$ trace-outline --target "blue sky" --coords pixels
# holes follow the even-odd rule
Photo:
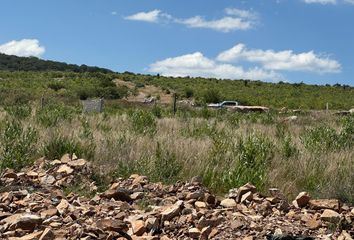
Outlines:
[[[67,0],[37,0],[33,1],[21,0],[2,0],[0,19],[0,52],[22,56],[35,56],[46,59],[104,67],[121,72],[126,71],[177,76],[199,76],[236,79],[240,78],[269,81],[304,82],[314,84],[332,84],[336,83],[354,85],[354,0],[259,0],[247,1],[225,0]]]

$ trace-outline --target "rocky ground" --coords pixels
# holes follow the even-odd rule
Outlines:
[[[8,168],[0,177],[0,239],[86,239],[144,239],[148,240],[159,239],[242,239],[246,240],[265,239],[335,239],[348,240],[354,237],[354,209],[334,199],[313,199],[305,192],[299,194],[295,201],[289,202],[278,189],[269,189],[269,196],[260,195],[252,184],[247,184],[237,189],[232,189],[224,198],[215,196],[202,186],[200,178],[196,177],[189,182],[178,182],[173,185],[164,185],[160,183],[150,183],[146,176],[133,175],[127,179],[117,179],[108,190],[89,198],[65,191],[73,186],[81,185],[93,191],[97,190],[96,185],[87,178],[92,172],[90,165],[86,160],[64,155],[61,159],[52,161],[39,159],[32,167],[17,173]]]

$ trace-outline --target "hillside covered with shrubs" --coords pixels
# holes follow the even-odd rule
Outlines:
[[[77,103],[79,99],[96,98],[103,98],[107,100],[121,99],[129,95],[138,95],[140,89],[148,85],[153,85],[159,88],[167,95],[176,93],[179,99],[189,99],[195,101],[198,106],[202,106],[206,103],[228,100],[235,100],[245,105],[261,105],[273,108],[280,108],[324,110],[328,102],[330,110],[342,109],[347,110],[354,107],[354,87],[346,85],[309,85],[302,83],[270,83],[253,80],[224,80],[201,78],[180,77],[176,78],[153,75],[134,74],[129,72],[119,73],[96,67],[81,66],[51,61],[47,61],[32,57],[19,57],[0,54],[0,105],[22,103],[37,100],[43,97],[48,98],[60,99],[67,103]],[[118,85],[113,81],[117,79],[123,80],[135,87],[129,89],[123,85]]]

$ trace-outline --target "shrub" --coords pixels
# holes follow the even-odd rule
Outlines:
[[[244,184],[248,182],[252,183],[260,189],[262,189],[266,181],[266,176],[268,165],[270,160],[273,156],[273,147],[271,143],[267,138],[253,134],[252,134],[243,139],[241,139],[237,146],[237,150],[239,153],[238,161],[236,161],[232,169],[229,173],[229,186],[239,186]]]
[[[83,145],[78,141],[74,139],[72,139],[68,137],[57,135],[49,140],[43,147],[42,151],[45,157],[49,159],[60,159],[63,155],[67,153],[71,154],[75,153],[78,157],[81,157],[89,159],[93,157],[94,153],[94,148],[92,148],[92,146]]]
[[[133,131],[139,134],[144,134],[144,135],[148,134],[152,135],[156,133],[157,127],[157,122],[153,114],[150,112],[138,109],[134,111],[130,114],[130,118],[131,124]]]
[[[49,104],[49,105],[38,111],[36,115],[37,119],[38,122],[42,125],[46,127],[51,127],[55,126],[61,121],[69,119],[75,113],[75,109],[71,107],[66,106],[63,104]]]
[[[185,90],[185,94],[184,94],[186,98],[190,98],[194,96],[194,92],[193,89],[188,88]]]
[[[18,122],[14,120],[7,120],[4,125],[4,130],[3,128],[0,134],[0,169],[6,168],[10,168],[18,170],[32,163],[33,158],[37,152],[36,147],[35,148],[38,138],[37,131],[33,128],[30,127],[26,129]]]
[[[309,129],[308,129],[303,133],[301,137],[301,141],[306,149],[313,152],[317,152],[328,151],[336,149],[339,147],[339,140],[338,136],[336,132],[333,128],[326,126],[318,126],[320,127],[316,127]]]
[[[66,88],[65,87],[65,85],[63,83],[59,82],[52,82],[48,84],[48,88],[55,90],[53,91],[58,91],[58,90]]]
[[[221,101],[221,97],[219,91],[215,89],[210,89],[206,90],[203,94],[203,100],[207,103],[216,103]]]
[[[293,145],[292,140],[290,136],[285,136],[281,143],[281,150],[282,156],[286,159],[288,159],[293,156],[297,156],[299,152],[297,148]]]

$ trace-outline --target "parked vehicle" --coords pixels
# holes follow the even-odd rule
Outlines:
[[[236,101],[224,101],[220,103],[216,103],[208,104],[207,106],[211,108],[231,108],[239,105],[240,104]]]

